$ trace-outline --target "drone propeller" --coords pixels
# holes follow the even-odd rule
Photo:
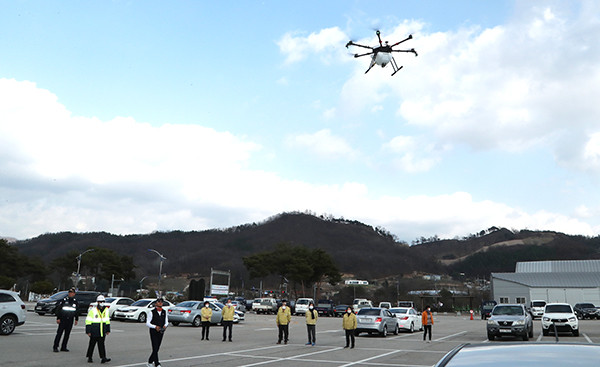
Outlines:
[[[417,55],[418,57],[418,55],[414,48],[413,48],[409,50],[392,50],[392,52],[399,52],[414,53],[416,57]]]
[[[402,43],[413,38],[412,35],[412,34],[407,37],[407,38],[392,45],[390,46],[393,47]]]
[[[355,46],[370,49],[371,49],[372,51],[373,47],[363,45],[352,42],[354,41],[350,41],[346,44],[346,48],[348,48],[350,46]]]
[[[380,46],[383,46],[382,41],[380,35],[380,31],[378,30],[376,30],[376,34],[378,38]]]

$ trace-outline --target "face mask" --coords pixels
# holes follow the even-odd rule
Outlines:
[[[349,310],[348,308],[347,313],[350,314],[351,312],[350,308]]]
[[[98,302],[98,307],[104,307],[104,302]]]
[[[207,308],[210,306],[208,305],[203,306],[206,308]]]
[[[313,306],[309,306],[309,309],[312,310],[313,310],[314,307]]]
[[[227,306],[230,307],[233,305],[230,303],[228,303]]]
[[[286,309],[286,306],[284,305],[283,304],[282,309]]]

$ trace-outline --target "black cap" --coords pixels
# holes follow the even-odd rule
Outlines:
[[[164,299],[162,297],[158,297],[156,300],[156,302],[164,302]]]
[[[74,287],[73,287],[71,288],[70,288],[68,292],[70,292],[75,293],[76,291]]]

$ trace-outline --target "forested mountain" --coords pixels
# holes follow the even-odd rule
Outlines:
[[[76,233],[66,232],[42,235],[25,241],[19,241],[15,244],[21,253],[27,255],[43,255],[43,259],[48,262],[71,251],[83,251],[90,247],[105,247],[123,255],[132,256],[138,275],[152,274],[157,271],[158,257],[147,249],[156,249],[168,259],[163,263],[163,272],[169,274],[196,273],[207,274],[211,268],[231,270],[233,279],[248,279],[248,274],[242,262],[243,256],[272,250],[277,244],[283,243],[323,249],[333,257],[341,272],[362,279],[372,279],[416,272],[431,273],[464,273],[469,276],[485,276],[494,271],[514,271],[516,261],[600,258],[600,239],[596,237],[571,236],[555,232],[517,231],[493,227],[476,234],[450,240],[434,238],[416,240],[412,246],[399,242],[388,232],[356,221],[319,216],[303,213],[285,213],[270,218],[263,222],[241,225],[233,228],[185,232],[179,231],[123,236],[103,232],[89,233]]]

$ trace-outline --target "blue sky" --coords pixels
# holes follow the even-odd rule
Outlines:
[[[246,1],[227,4],[199,1],[157,2],[147,1],[77,2],[59,1],[3,1],[0,16],[0,158],[0,235],[24,239],[52,231],[106,231],[119,234],[222,228],[260,220],[285,211],[307,211],[358,220],[374,226],[383,226],[404,241],[436,235],[447,238],[462,236],[494,226],[548,230],[593,236],[600,232],[600,105],[599,7],[596,2],[464,1],[347,1],[317,2]],[[392,77],[390,67],[367,70],[369,59],[355,59],[344,46],[349,39],[375,46],[374,29],[381,29],[383,39],[394,43],[412,33],[414,38],[402,45],[418,50],[419,56],[396,54],[396,61],[405,68]]]

